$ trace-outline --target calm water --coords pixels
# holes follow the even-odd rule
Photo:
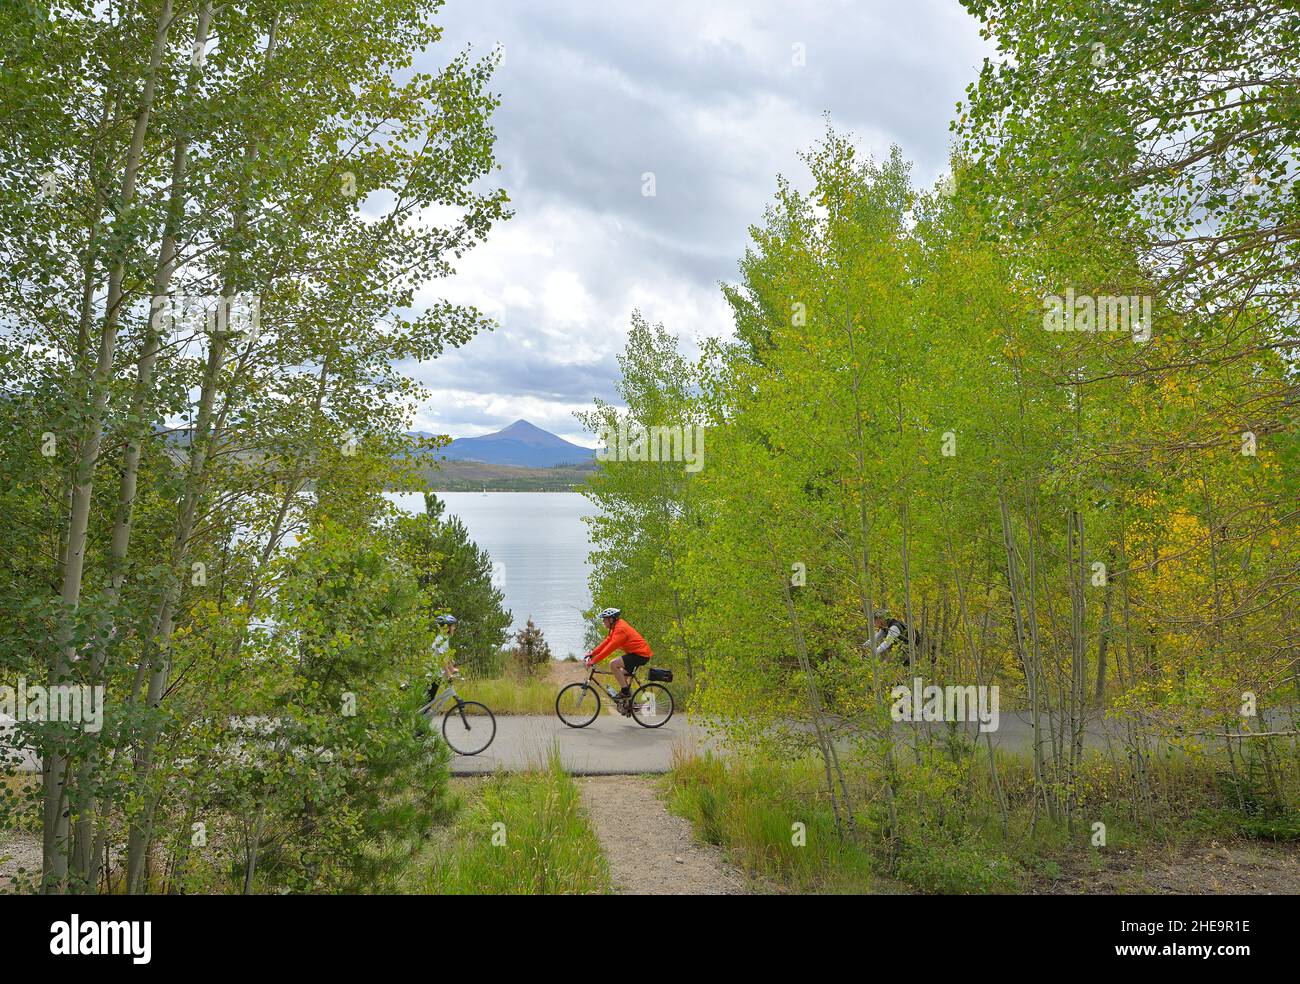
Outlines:
[[[438,496],[446,505],[446,512],[461,518],[473,540],[490,555],[496,566],[498,585],[513,616],[512,630],[522,627],[530,617],[542,629],[554,656],[586,653],[583,643],[585,628],[580,612],[592,604],[587,581],[589,572],[587,528],[580,517],[595,512],[591,502],[578,493],[487,492],[439,492]],[[405,510],[423,512],[423,495],[390,493],[387,497]]]

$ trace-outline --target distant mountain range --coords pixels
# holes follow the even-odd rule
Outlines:
[[[489,464],[528,468],[550,468],[563,465],[580,465],[594,460],[595,451],[569,442],[524,420],[520,419],[500,431],[475,437],[456,439],[437,453],[451,460],[481,462]]]
[[[475,461],[444,460],[420,468],[430,491],[465,492],[492,491],[565,492],[577,490],[595,474],[597,464],[594,460],[574,467],[564,466],[533,468],[491,464]]]

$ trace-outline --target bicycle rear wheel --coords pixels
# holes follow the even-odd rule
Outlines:
[[[463,756],[471,756],[483,752],[494,740],[496,729],[495,719],[490,709],[481,703],[472,701],[460,701],[445,713],[442,726],[443,737],[452,750]]]
[[[631,696],[631,715],[641,726],[652,729],[662,727],[672,717],[674,706],[672,694],[667,688],[657,683],[648,683],[638,688]]]
[[[601,704],[599,690],[596,686],[583,683],[572,683],[561,689],[556,699],[555,705],[557,714],[563,723],[570,727],[581,728],[588,726],[599,716]]]

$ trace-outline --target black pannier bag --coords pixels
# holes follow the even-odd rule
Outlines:
[[[671,669],[663,668],[650,668],[648,676],[650,682],[672,683],[673,679],[673,674]]]

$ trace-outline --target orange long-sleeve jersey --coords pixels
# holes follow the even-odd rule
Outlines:
[[[618,649],[630,654],[644,657],[648,659],[652,657],[652,651],[644,638],[623,619],[619,619],[605,639],[592,653],[593,663],[599,663]]]

